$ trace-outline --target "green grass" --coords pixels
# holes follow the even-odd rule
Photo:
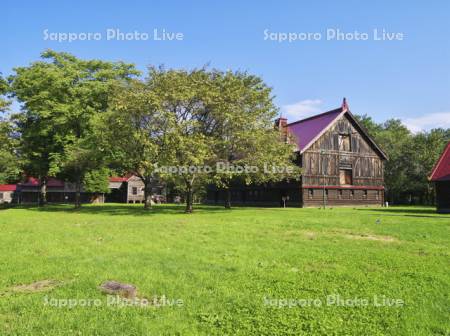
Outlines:
[[[35,207],[0,210],[0,335],[450,335],[450,277],[450,216],[435,214],[433,208],[343,209],[272,209],[238,208],[228,211],[218,207],[197,207],[196,213],[188,215],[182,213],[182,207],[159,206],[151,212],[144,212],[139,205],[106,205],[102,206],[86,206],[76,213],[68,206],[51,206],[43,210]],[[137,285],[141,297],[163,296],[184,301],[182,306],[119,307],[106,305],[106,296],[97,289],[99,284],[110,279]],[[47,279],[61,281],[60,286],[45,292],[15,292],[12,287]],[[97,299],[101,305],[86,307],[58,307],[44,304],[46,299]],[[265,298],[281,304],[286,300],[315,299],[323,304],[306,307],[274,307],[264,302]],[[327,295],[339,294],[342,299],[368,300],[368,305],[348,306],[326,305]],[[374,295],[403,300],[405,306],[379,307],[373,304]]]

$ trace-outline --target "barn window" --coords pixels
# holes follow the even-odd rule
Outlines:
[[[340,169],[340,184],[343,185],[352,185],[352,170],[350,169]]]
[[[137,190],[138,192],[137,188],[138,187],[132,187],[132,195],[137,195]]]
[[[340,200],[341,199],[342,199],[343,194],[343,190],[341,189],[340,188],[338,195]]]
[[[0,199],[1,201],[4,197],[4,194],[2,193],[0,193]]]
[[[309,198],[312,198],[313,197],[313,193],[314,193],[313,189],[309,189],[308,192]]]
[[[368,192],[369,191],[365,190],[363,192],[363,198],[366,199],[367,199]]]
[[[328,196],[328,189],[325,189],[325,195]]]
[[[342,151],[351,151],[351,142],[350,135],[348,134],[340,134],[339,137],[339,150]]]
[[[376,194],[376,200],[379,200],[380,196],[380,191],[378,190]]]
[[[352,191],[351,189],[350,193],[352,200],[354,198],[354,194],[355,194],[353,189]]]

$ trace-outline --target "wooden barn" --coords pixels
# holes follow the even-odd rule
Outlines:
[[[289,123],[285,117],[277,119],[275,125],[287,141],[295,141],[297,149],[298,164],[302,167],[302,175],[299,182],[283,182],[260,186],[252,185],[248,186],[236,185],[231,188],[232,203],[237,204],[260,205],[273,205],[278,206],[286,201],[286,206],[318,207],[323,206],[381,206],[384,202],[384,161],[388,158],[351,113],[344,98],[342,107],[301,120]],[[207,193],[207,203],[224,203],[225,192],[211,187]]]
[[[444,151],[439,159],[436,163],[429,178],[433,182],[435,183],[436,191],[436,201],[437,211],[443,213],[450,213],[450,141],[446,147]]]

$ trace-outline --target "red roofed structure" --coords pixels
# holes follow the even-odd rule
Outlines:
[[[106,202],[129,203],[143,203],[145,198],[144,189],[144,185],[140,178],[130,172],[127,175],[110,177],[108,185],[110,192],[106,194],[94,193],[85,191],[82,185],[81,190],[81,203],[99,203]],[[41,182],[38,178],[32,177],[27,177],[23,182],[16,185],[0,185],[0,203],[13,201],[13,195],[15,196],[14,201],[21,203],[39,203],[41,195]],[[71,203],[75,202],[76,188],[75,184],[57,179],[53,177],[48,177],[46,187],[46,198],[48,203]],[[160,196],[165,190],[163,185],[156,185],[152,187],[152,195],[156,195]],[[1,197],[4,197],[3,201]]]
[[[128,177],[110,177],[109,180],[109,182],[125,182],[130,178]]]
[[[64,182],[55,178],[51,177],[50,176],[47,180],[47,187],[52,187],[63,188],[65,184],[64,183]],[[30,187],[40,186],[40,181],[38,178],[32,177],[28,177],[25,182],[24,182],[19,185],[23,186]]]
[[[0,204],[3,203],[10,203],[13,201],[14,197],[17,187],[17,185],[13,184],[0,184]]]
[[[438,161],[436,163],[430,175],[429,180],[435,183],[436,189],[436,203],[438,212],[450,213],[450,141],[447,145]]]
[[[17,189],[17,185],[13,184],[1,184],[0,187],[0,191],[15,191]]]

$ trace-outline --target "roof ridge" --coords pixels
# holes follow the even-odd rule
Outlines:
[[[342,107],[340,107],[338,108],[324,112],[302,119],[289,123],[285,126],[287,126],[299,123],[306,121],[323,116],[328,114],[341,112],[342,111]]]

